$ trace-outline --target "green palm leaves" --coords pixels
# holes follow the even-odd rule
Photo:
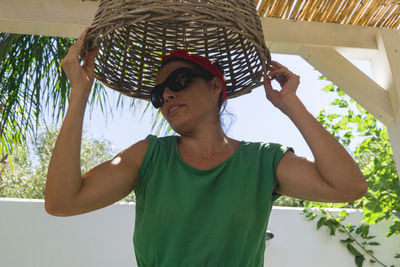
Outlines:
[[[65,114],[70,91],[70,84],[65,74],[59,67],[61,61],[67,53],[70,46],[75,43],[75,39],[40,36],[0,33],[0,156],[11,153],[16,145],[24,147],[27,134],[34,138],[41,122],[45,122],[44,117],[45,111],[51,114],[53,122],[60,122]],[[171,133],[172,130],[161,115],[159,110],[152,110],[148,102],[133,99],[120,94],[114,108],[123,108],[125,100],[129,99],[131,109],[144,115],[147,111],[152,113],[153,129],[158,133]],[[113,114],[108,95],[109,90],[96,80],[89,100],[90,114],[95,104],[99,105],[104,114]],[[136,107],[140,109],[136,111]]]
[[[1,33],[0,36],[0,102],[2,106],[0,113],[1,154],[12,152],[14,144],[24,145],[26,134],[34,134],[40,122],[41,116],[45,108],[53,107],[56,112],[52,113],[53,120],[59,120],[65,113],[67,103],[70,89],[67,78],[63,72],[59,70],[59,64],[61,60],[66,54],[70,45],[74,43],[74,39]],[[105,94],[104,88],[97,82],[94,89],[93,98],[98,98]]]

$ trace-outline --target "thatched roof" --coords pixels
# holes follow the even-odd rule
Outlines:
[[[285,19],[291,19],[308,21],[323,22],[357,25],[363,26],[382,27],[400,29],[400,0],[253,0],[258,8],[258,12],[261,17],[275,17]]]

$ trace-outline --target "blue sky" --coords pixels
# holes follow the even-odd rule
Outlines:
[[[233,114],[234,120],[226,132],[228,136],[238,140],[270,142],[280,143],[287,146],[293,147],[297,155],[312,158],[312,154],[300,133],[288,117],[287,117],[277,109],[266,99],[263,87],[257,87],[249,94],[228,100],[227,111]],[[115,154],[152,133],[151,126],[151,112],[146,113],[141,120],[141,112],[135,112],[128,107],[129,99],[127,100],[123,110],[114,108],[119,93],[109,89],[111,107],[115,111],[113,117],[109,116],[105,117],[99,107],[95,107],[90,119],[88,108],[85,116],[84,127],[87,136],[100,139],[108,139],[113,145],[113,150]],[[297,94],[309,111],[315,116],[334,99],[335,95],[321,91],[330,82],[317,79],[321,74],[299,56],[276,54],[272,54],[272,59],[279,62],[301,77],[300,83]],[[351,61],[368,75],[371,76],[371,69],[368,61]],[[278,84],[273,81],[274,88],[279,88]]]

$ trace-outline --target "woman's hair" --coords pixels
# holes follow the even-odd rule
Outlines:
[[[188,60],[181,58],[169,58],[163,62],[159,68],[159,70],[167,64],[171,62],[178,61],[184,62],[189,64],[192,68],[196,70],[206,74],[205,80],[211,81],[215,76],[205,69],[199,65],[189,60]],[[219,96],[218,105],[218,111],[217,118],[220,120],[222,113],[225,111],[227,102],[223,100],[223,93],[221,89],[221,92]],[[218,68],[221,71],[223,78],[225,74],[222,67],[220,66],[218,62],[214,62],[214,63]]]

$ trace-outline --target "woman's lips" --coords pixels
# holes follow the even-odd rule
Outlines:
[[[171,107],[168,112],[169,115],[173,112],[180,108],[184,106],[185,105],[176,105],[172,107]]]

